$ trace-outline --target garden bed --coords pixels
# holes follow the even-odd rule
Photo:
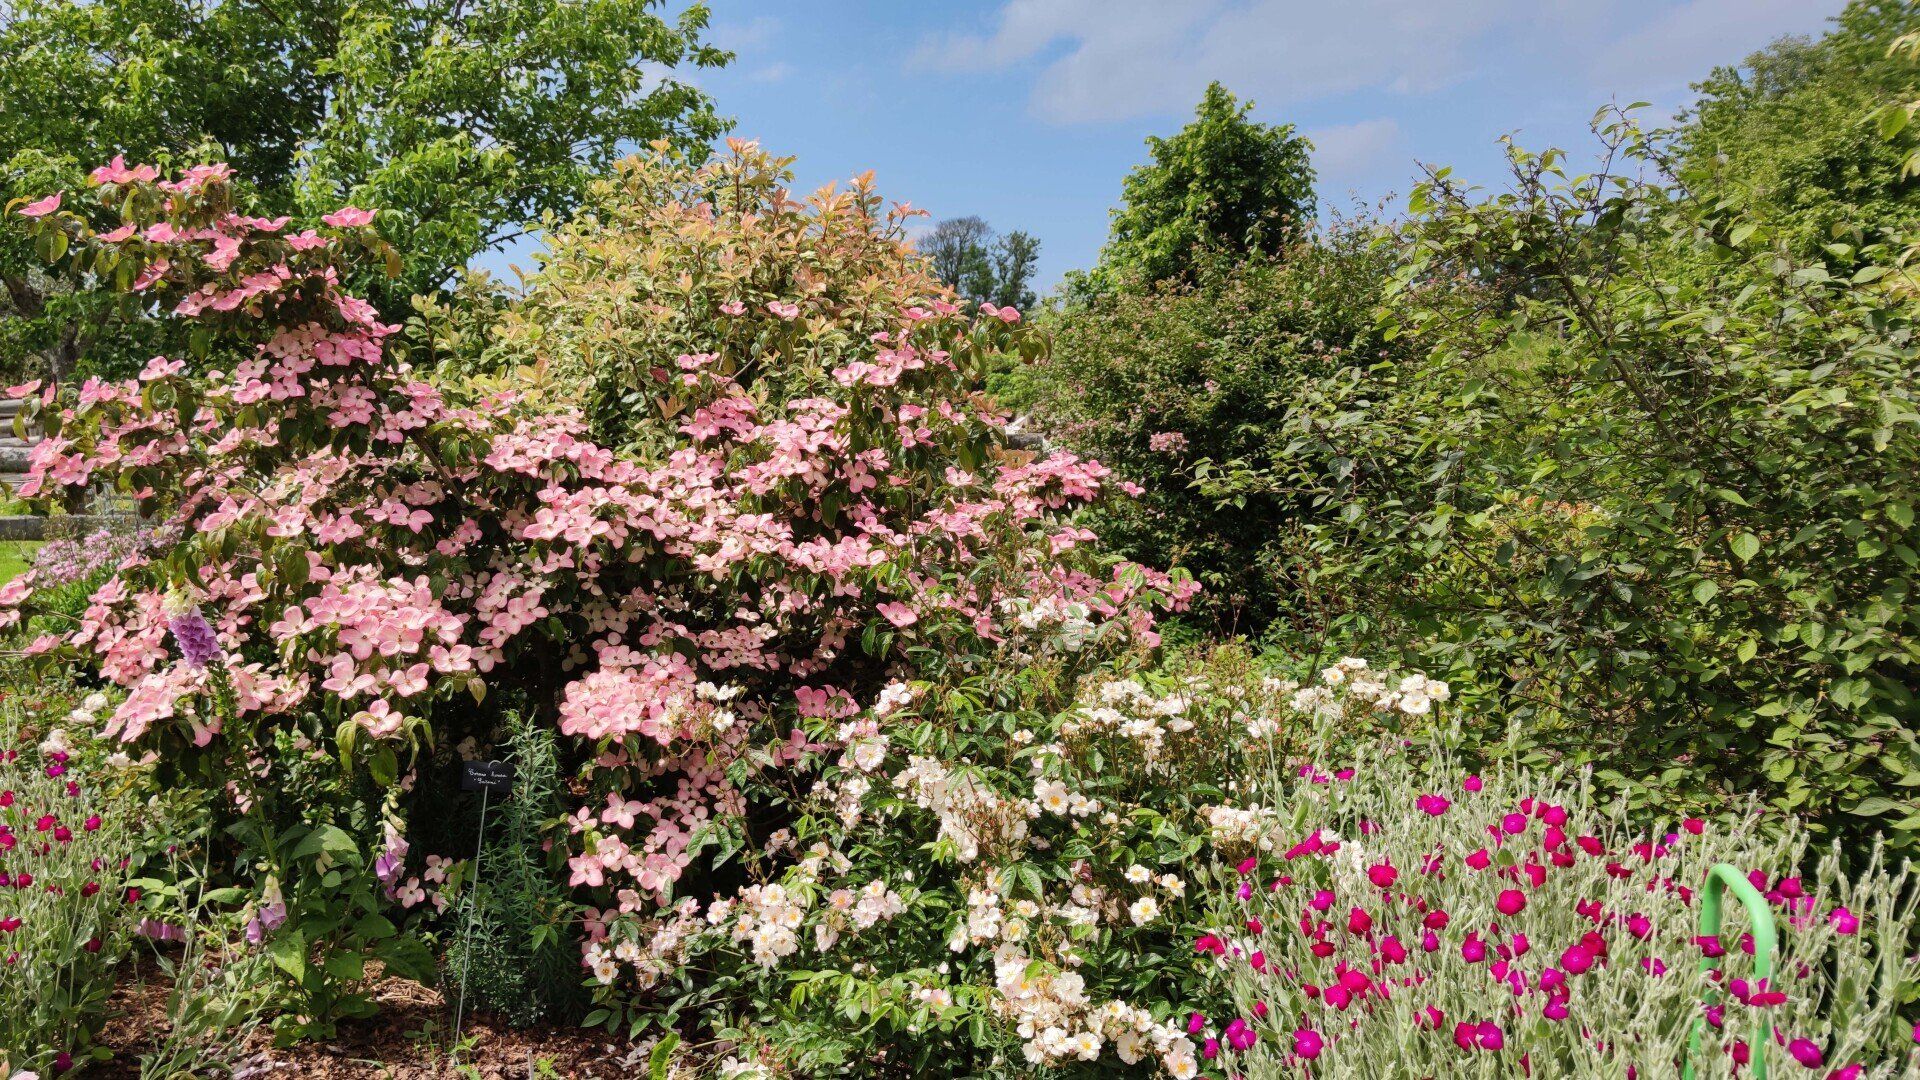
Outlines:
[[[276,1049],[264,1029],[249,1038],[232,1062],[235,1080],[256,1080],[267,1077],[312,1077],[318,1080],[420,1080],[447,1076],[456,1065],[472,1069],[468,1076],[491,1080],[557,1076],[584,1080],[632,1076],[644,1067],[646,1045],[615,1044],[571,1025],[517,1029],[483,1012],[469,1012],[462,1021],[458,1057],[454,1056],[453,1010],[443,994],[402,978],[378,979],[372,994],[381,1012],[371,1020],[343,1022],[336,1038]],[[167,1007],[170,984],[158,966],[149,961],[138,964],[115,990],[110,1003],[113,1016],[103,1031],[101,1041],[115,1057],[87,1074],[116,1080],[141,1076],[139,1061],[170,1024]]]

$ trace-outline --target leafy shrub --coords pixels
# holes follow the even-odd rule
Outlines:
[[[1274,620],[1305,609],[1301,576],[1312,568],[1297,553],[1297,519],[1319,513],[1311,492],[1252,486],[1221,495],[1199,491],[1199,482],[1231,481],[1232,462],[1263,462],[1308,452],[1330,472],[1342,468],[1339,448],[1303,447],[1290,417],[1333,379],[1403,355],[1384,340],[1374,315],[1395,261],[1392,251],[1373,246],[1374,228],[1355,220],[1269,257],[1201,259],[1190,282],[1122,290],[1069,308],[1049,325],[1055,334],[1054,351],[1024,374],[1039,427],[1068,448],[1097,458],[1144,489],[1138,499],[1103,508],[1093,525],[1103,538],[1142,562],[1187,567],[1206,588],[1199,604],[1221,624],[1257,633]]]
[[[579,956],[569,894],[556,870],[559,855],[548,842],[550,830],[562,815],[558,741],[548,728],[520,715],[510,715],[502,758],[513,768],[513,792],[493,810],[495,823],[475,863],[469,906],[460,910],[444,967],[449,986],[459,985],[473,1005],[494,1011],[517,1025],[529,1025],[545,1019],[578,1018],[585,995],[581,990]]]
[[[1287,615],[1304,648],[1357,639],[1449,680],[1504,721],[1488,734],[1534,762],[1587,761],[1642,803],[1698,806],[1759,789],[1776,809],[1809,815],[1815,829],[1843,833],[1920,826],[1919,808],[1899,793],[1920,773],[1912,692],[1917,438],[1910,303],[1878,282],[1896,256],[1878,248],[1859,252],[1871,265],[1849,279],[1792,260],[1739,204],[1694,198],[1657,173],[1660,150],[1625,121],[1606,132],[1620,160],[1645,165],[1643,178],[1565,178],[1557,154],[1514,153],[1514,191],[1483,201],[1444,174],[1416,191],[1407,251],[1385,310],[1395,350],[1383,363],[1357,363],[1296,396],[1268,458],[1227,461],[1201,484],[1216,499],[1287,496],[1311,510],[1292,520],[1302,567]]]
[[[1155,611],[1183,603],[1192,590],[1166,576],[1103,558],[1067,515],[1103,491],[1105,468],[1086,460],[1005,453],[999,417],[973,396],[979,373],[1004,352],[1034,348],[1012,312],[968,318],[942,299],[894,310],[922,279],[864,275],[850,293],[822,290],[805,267],[728,279],[739,300],[697,307],[666,339],[609,332],[584,297],[541,328],[555,343],[601,341],[612,373],[636,382],[587,402],[623,452],[593,442],[570,393],[528,397],[429,384],[384,350],[393,329],[337,284],[382,247],[365,229],[373,212],[349,207],[302,232],[235,213],[223,166],[198,166],[169,181],[116,162],[69,204],[54,194],[19,208],[30,229],[166,317],[185,321],[205,354],[232,363],[204,380],[163,356],[127,384],[93,383],[49,417],[27,493],[108,482],[164,511],[182,539],[158,558],[125,562],[93,595],[78,627],[36,637],[29,653],[82,666],[126,691],[102,733],[153,749],[163,783],[223,793],[210,807],[257,937],[284,977],[283,1036],[319,1033],[370,1008],[364,982],[369,957],[400,974],[432,978],[425,931],[472,875],[442,853],[416,852],[405,834],[427,746],[492,736],[503,701],[559,726],[577,807],[557,845],[592,939],[734,885],[726,859],[790,817],[814,759],[806,731],[852,715],[882,691],[889,671],[993,635],[1004,602],[1056,633],[1150,644]],[[744,211],[729,225],[783,251],[802,233],[830,238],[809,258],[897,264],[866,193],[824,203],[816,221],[771,221],[777,244]],[[664,165],[634,165],[640,239],[659,210],[645,183],[710,184]],[[8,620],[32,622],[32,587],[16,581],[0,592]],[[786,207],[772,172],[760,171],[754,198]],[[735,239],[702,242],[699,257],[725,262]],[[622,1015],[629,1032],[675,1013]],[[690,207],[676,221],[697,236],[701,215]]]
[[[1266,777],[1215,817],[1215,864],[1206,932],[1194,941],[1220,997],[1191,1016],[1191,1030],[1224,1069],[1244,1076],[1361,1075],[1382,1077],[1548,1075],[1674,1075],[1685,1061],[1701,1076],[1746,1075],[1739,1064],[1765,1055],[1773,1075],[1894,1076],[1920,1066],[1913,1025],[1899,1015],[1920,993],[1914,938],[1919,895],[1911,868],[1886,864],[1879,851],[1850,867],[1835,846],[1817,847],[1799,826],[1739,814],[1646,827],[1618,804],[1600,808],[1591,785],[1576,776],[1503,770],[1478,775],[1397,745],[1334,777]],[[1718,937],[1699,934],[1707,871],[1722,864],[1759,891],[1779,934],[1769,977],[1759,968],[1762,931],[1730,891]]]
[[[597,439],[660,457],[689,438],[683,428],[720,382],[735,385],[770,404],[844,392],[848,363],[886,363],[893,350],[873,336],[895,334],[905,319],[953,315],[946,290],[903,244],[908,211],[886,207],[866,174],[844,190],[826,188],[801,202],[787,193],[789,159],[778,159],[752,143],[729,141],[729,152],[696,169],[668,148],[620,162],[612,176],[594,185],[583,213],[551,234],[541,271],[495,328],[482,367],[517,376],[506,383],[545,399],[580,405]],[[1001,349],[1032,356],[1039,339],[988,319],[977,347],[955,350],[960,370]],[[964,450],[957,464],[971,470],[983,463]],[[884,388],[896,374],[861,375]]]

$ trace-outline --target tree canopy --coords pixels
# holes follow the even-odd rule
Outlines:
[[[1191,123],[1170,138],[1148,137],[1152,162],[1135,168],[1124,180],[1122,205],[1114,211],[1110,238],[1094,274],[1106,280],[1131,273],[1151,282],[1185,276],[1193,269],[1197,253],[1206,248],[1239,253],[1276,253],[1298,236],[1316,212],[1309,142],[1289,124],[1271,125],[1250,120],[1252,101],[1241,103],[1217,81],[1209,86]]]
[[[1036,298],[1031,285],[1038,259],[1039,239],[1019,229],[999,236],[985,220],[975,215],[941,221],[920,240],[918,247],[928,261],[935,276],[959,294],[974,301],[1024,310],[1032,306]]]
[[[702,90],[674,76],[680,69],[721,66],[730,56],[702,40],[710,17],[702,3],[664,14],[662,0],[356,0],[291,0],[246,4],[222,0],[15,0],[0,10],[0,180],[8,198],[78,181],[78,165],[118,156],[163,163],[219,159],[234,167],[242,198],[254,212],[311,219],[343,202],[380,210],[377,226],[402,254],[396,279],[379,284],[374,299],[390,310],[414,293],[441,289],[476,255],[511,239],[530,221],[571,213],[591,179],[637,145],[663,139],[689,149],[703,148],[727,126]],[[58,371],[90,352],[85,327],[100,320],[76,312],[69,284],[29,268],[38,262],[16,242],[0,251],[7,298],[0,299],[1,339],[16,370],[24,354],[40,354]]]

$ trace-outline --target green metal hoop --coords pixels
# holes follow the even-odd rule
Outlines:
[[[1724,893],[1730,888],[1748,912],[1754,944],[1754,971],[1756,978],[1765,979],[1771,976],[1773,954],[1777,943],[1776,927],[1770,905],[1741,870],[1731,864],[1721,863],[1714,866],[1707,872],[1698,927],[1698,936],[1718,938],[1721,932]],[[1751,1041],[1753,1078],[1765,1080],[1767,1052],[1770,1035],[1763,1011],[1756,1010],[1757,1017]],[[1699,1053],[1704,1018],[1696,1017],[1692,1024],[1687,1057],[1682,1073],[1683,1080],[1694,1080],[1693,1062]],[[1713,969],[1714,957],[1703,957],[1699,969],[1703,974]]]

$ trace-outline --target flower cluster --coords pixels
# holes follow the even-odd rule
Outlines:
[[[1871,868],[1855,883],[1839,877],[1829,856],[1816,881],[1796,873],[1802,837],[1780,850],[1745,823],[1688,819],[1670,831],[1636,834],[1620,814],[1594,811],[1585,792],[1511,778],[1429,772],[1385,754],[1371,771],[1296,786],[1293,806],[1307,813],[1308,829],[1268,813],[1217,812],[1215,822],[1231,826],[1224,851],[1253,852],[1233,868],[1238,883],[1215,901],[1212,927],[1192,943],[1230,988],[1225,1008],[1195,1010],[1203,1057],[1255,1075],[1309,1072],[1421,1075],[1467,1067],[1466,1058],[1507,1057],[1514,1072],[1668,1075],[1682,1059],[1744,1066],[1764,1052],[1848,1080],[1865,1074],[1870,1060],[1910,1058],[1914,1047],[1888,1044],[1880,1018],[1892,1005],[1866,993],[1860,979],[1912,980],[1911,949],[1882,950],[1858,942],[1866,923],[1904,919],[1913,902],[1911,875]],[[1752,870],[1752,883],[1775,910],[1782,936],[1768,976],[1755,976],[1756,935],[1750,926],[1702,936],[1694,927],[1708,866],[1759,860],[1788,870]],[[1401,779],[1435,785],[1407,798]],[[1697,1057],[1686,1047],[1697,1031],[1707,1047]]]

